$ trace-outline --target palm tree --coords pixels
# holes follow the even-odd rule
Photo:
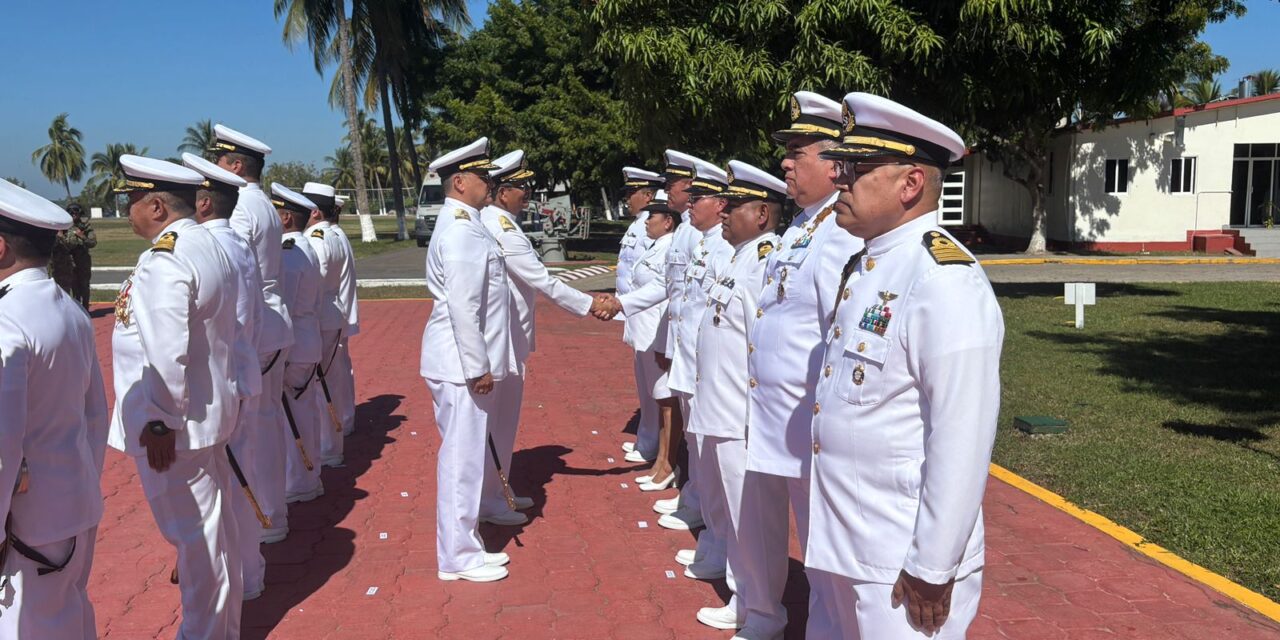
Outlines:
[[[203,157],[208,157],[210,148],[215,140],[212,119],[203,119],[186,128],[182,142],[177,148],[178,153],[187,152]]]
[[[3,179],[17,186],[25,189],[26,187],[25,183],[21,180],[15,177],[5,177]]]
[[[355,91],[357,86],[351,55],[351,29],[345,0],[274,0],[274,14],[284,22],[283,39],[290,48],[305,40],[311,49],[315,68],[323,76],[324,65],[333,60],[333,49],[336,42],[339,77],[343,78],[344,86],[342,103],[348,124],[348,137],[351,141],[355,184],[356,211],[366,213],[370,212],[361,135],[358,125]],[[366,0],[352,0],[358,4]]]
[[[1280,90],[1280,72],[1275,69],[1265,69],[1253,74],[1253,91],[1254,95],[1266,95]]]
[[[145,147],[139,149],[132,143],[109,143],[103,151],[94,153],[91,157],[89,168],[93,175],[86,184],[82,192],[88,195],[93,202],[110,203],[112,190],[115,182],[123,178],[119,162],[120,157],[127,154],[138,155],[145,155],[149,150]]]
[[[69,186],[71,181],[79,181],[82,177],[86,167],[84,160],[84,149],[81,143],[82,133],[68,124],[68,113],[62,113],[53,120],[48,130],[50,143],[32,152],[32,162],[38,166],[43,174],[50,182],[63,185],[69,201],[71,197]]]
[[[1185,83],[1182,89],[1182,94],[1191,105],[1203,105],[1223,97],[1221,85],[1211,77],[1200,76],[1197,80]]]
[[[325,161],[328,166],[322,174],[324,180],[339,189],[350,189],[354,183],[354,155],[348,146],[343,146],[336,149],[332,155],[325,157]]]

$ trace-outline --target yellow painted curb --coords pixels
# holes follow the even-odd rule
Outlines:
[[[1160,546],[1146,540],[1135,532],[1101,515],[1077,506],[1058,495],[992,462],[990,466],[991,475],[1076,518],[1112,537],[1138,552],[1200,583],[1205,585],[1275,621],[1280,623],[1280,604],[1207,569],[1180,557]]]
[[[1216,265],[1241,264],[1280,264],[1280,259],[1276,258],[1151,258],[1144,259],[1130,258],[1051,258],[1001,258],[985,260],[979,259],[981,265],[1030,265],[1053,264],[1080,265]]]

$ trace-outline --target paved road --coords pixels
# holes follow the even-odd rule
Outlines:
[[[530,638],[723,639],[729,637],[695,622],[697,608],[723,604],[724,580],[707,583],[683,578],[673,554],[693,544],[690,533],[661,530],[650,507],[655,495],[638,492],[631,480],[642,468],[623,463],[618,445],[635,410],[628,349],[621,341],[622,323],[575,318],[539,300],[539,347],[530,362],[521,430],[511,468],[514,489],[535,500],[531,523],[520,528],[482,527],[487,548],[511,554],[511,578],[494,584],[448,583],[435,579],[435,466],[439,441],[429,396],[418,374],[418,341],[431,304],[426,301],[371,301],[362,307],[362,332],[352,340],[358,403],[355,434],[346,441],[346,467],[323,471],[324,497],[289,508],[290,537],[265,548],[267,589],[262,598],[244,605],[242,628],[246,639],[335,640],[450,638]],[[1213,591],[1134,552],[1117,541],[993,477],[985,499],[988,550],[983,602],[969,637],[976,640],[1199,639],[1263,640],[1280,638],[1280,627]],[[89,588],[96,609],[99,637],[114,639],[173,637],[179,617],[179,593],[167,580],[175,556],[158,533],[142,493],[133,461],[111,450],[102,481],[106,501]],[[792,621],[786,638],[802,638],[807,592],[794,536],[786,600]],[[96,305],[94,326],[103,363],[109,376],[111,318],[107,305]]]

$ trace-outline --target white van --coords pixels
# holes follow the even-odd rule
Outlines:
[[[437,173],[429,171],[423,180],[416,210],[414,233],[418,247],[426,247],[433,232],[437,218],[442,208],[444,201],[444,193],[440,177]]]

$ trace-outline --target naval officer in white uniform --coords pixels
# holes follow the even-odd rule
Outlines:
[[[737,530],[740,523],[743,480],[746,471],[747,439],[749,430],[748,337],[754,320],[768,256],[778,247],[779,237],[773,232],[788,199],[785,182],[760,169],[738,161],[729,162],[728,185],[721,197],[728,201],[721,214],[723,238],[734,252],[727,257],[717,257],[708,264],[708,297],[697,334],[696,387],[692,397],[689,431],[700,439],[699,480],[703,515],[707,528],[698,539],[700,551],[705,537],[721,545],[715,552],[725,557],[727,585],[734,594],[727,606],[702,608],[697,614],[698,621],[718,629],[737,629],[745,622],[747,593],[738,590],[738,576],[752,567],[742,562],[742,548],[737,541]]]
[[[532,191],[533,172],[526,167],[523,150],[515,150],[493,161],[497,168],[491,170],[493,203],[481,210],[481,221],[500,246],[505,263],[509,286],[513,294],[511,313],[511,337],[514,347],[516,372],[494,386],[497,418],[491,431],[502,467],[508,478],[512,475],[510,466],[523,399],[526,361],[535,349],[535,296],[540,293],[569,313],[581,317],[590,312],[604,313],[605,301],[574,289],[549,274],[521,227],[521,221]],[[499,524],[525,524],[528,518],[509,507],[495,466],[486,466],[480,516],[482,520]],[[515,509],[529,509],[535,504],[531,498],[512,495]]]
[[[420,369],[431,395],[441,442],[437,460],[437,573],[439,580],[496,581],[508,576],[506,553],[486,553],[477,529],[486,467],[492,465],[487,440],[499,414],[494,387],[516,373],[517,365],[510,333],[512,296],[501,248],[482,224],[479,210],[490,196],[489,171],[497,167],[490,161],[487,137],[435,159],[428,168],[441,176],[446,198],[439,217],[450,221],[437,227],[426,256],[426,284],[435,301],[423,335]]]
[[[837,576],[834,608],[840,615],[839,637],[885,640],[920,638],[962,639],[976,614],[981,591],[984,542],[981,508],[1000,403],[999,365],[1004,331],[1001,311],[984,272],[971,255],[938,225],[936,216],[945,168],[965,154],[963,140],[946,126],[886,98],[854,92],[843,100],[847,111],[843,144],[823,154],[842,163],[837,223],[866,240],[866,249],[850,257],[827,342],[813,413],[811,526],[805,566]]]
[[[0,572],[0,637],[95,639],[95,619],[87,588],[97,527],[103,510],[100,482],[109,417],[91,324],[83,309],[53,282],[46,270],[58,231],[71,228],[71,218],[62,208],[24,189],[0,179],[0,408],[0,514],[8,524],[1,540],[10,547]]]
[[[862,241],[836,226],[831,206],[835,199],[835,162],[819,158],[819,153],[837,144],[841,127],[840,104],[814,93],[798,92],[792,97],[792,124],[773,137],[787,148],[782,166],[790,195],[800,210],[782,236],[781,246],[768,257],[764,286],[750,340],[754,349],[749,359],[751,429],[740,541],[750,562],[762,563],[760,568],[746,573],[752,584],[740,586],[761,597],[752,597],[742,638],[772,638],[780,636],[787,622],[781,599],[788,572],[787,504],[791,504],[802,549],[808,538],[809,415],[821,356],[822,337],[829,324],[830,302],[839,283],[840,269],[849,256],[862,248]],[[815,605],[828,600],[823,579],[810,577],[810,612],[807,629],[810,637],[831,637],[833,620]]]
[[[345,399],[347,390],[343,385],[346,374],[339,358],[347,325],[347,316],[344,308],[342,276],[349,256],[347,244],[334,230],[334,225],[329,221],[336,203],[336,190],[330,185],[310,181],[303,186],[302,194],[318,207],[311,212],[304,235],[317,260],[322,278],[322,285],[318,313],[322,340],[321,357],[316,376],[325,407],[317,434],[320,440],[320,456],[326,466],[342,464],[343,460],[345,424],[339,409],[339,395]],[[289,490],[290,500],[306,500],[308,495]],[[336,425],[328,412],[328,406],[333,406]]]
[[[129,195],[129,223],[136,234],[153,242],[119,290],[112,342],[115,400],[109,445],[135,459],[141,486],[163,537],[177,549],[182,609],[178,638],[238,638],[243,587],[239,553],[233,548],[235,520],[227,494],[235,486],[225,447],[236,425],[240,402],[234,353],[237,330],[236,305],[238,282],[233,268],[212,234],[193,220],[196,192],[206,180],[200,173],[171,163],[127,154],[119,160],[124,177],[115,190]]]
[[[271,526],[261,532],[263,543],[273,543],[284,539],[288,533],[284,465],[278,463],[284,459],[288,438],[277,428],[284,420],[280,401],[287,351],[294,338],[288,311],[281,298],[278,282],[280,266],[282,228],[274,206],[260,184],[266,157],[272,149],[263,142],[218,123],[214,128],[215,140],[210,149],[215,155],[217,165],[239,176],[248,183],[242,190],[230,220],[232,228],[248,242],[257,259],[263,283],[264,312],[258,352],[263,380],[261,393],[256,404],[246,404],[245,411],[256,410],[259,429],[263,435],[250,472],[247,464],[241,465]]]
[[[326,210],[323,203],[319,203],[330,225],[325,237],[336,239],[335,246],[341,246],[342,266],[340,270],[338,303],[346,318],[346,325],[341,337],[335,361],[330,367],[332,372],[327,372],[334,406],[342,422],[344,436],[353,435],[355,427],[355,388],[354,373],[349,350],[349,339],[359,334],[357,283],[353,251],[349,239],[339,223],[340,212],[347,198],[335,194],[333,208]]]
[[[621,241],[617,265],[615,293],[620,296],[631,291],[631,275],[635,265],[652,243],[647,234],[646,227],[647,213],[644,209],[663,186],[662,175],[633,167],[624,167],[623,193],[626,199],[628,210],[634,218]],[[642,460],[652,460],[657,454],[659,427],[659,410],[651,395],[652,381],[647,381],[643,378],[644,370],[637,351],[633,360],[633,370],[639,405],[639,417],[635,441],[624,442],[622,448],[625,454],[630,454],[638,447],[640,452],[634,456]],[[614,318],[625,320],[621,315]],[[624,341],[626,328],[624,323]]]
[[[262,380],[257,350],[265,302],[262,295],[262,281],[256,258],[248,242],[231,227],[229,222],[241,190],[247,183],[236,175],[198,156],[184,152],[183,165],[204,175],[206,184],[197,191],[195,220],[212,234],[234,270],[239,283],[236,301],[237,329],[236,352],[237,381],[241,402],[237,423],[228,446],[250,483],[253,462],[261,440],[266,435],[258,423],[256,410],[250,410],[260,399]],[[227,492],[235,517],[233,545],[241,560],[245,601],[259,597],[264,587],[265,561],[260,550],[262,526],[246,493],[231,487]]]

